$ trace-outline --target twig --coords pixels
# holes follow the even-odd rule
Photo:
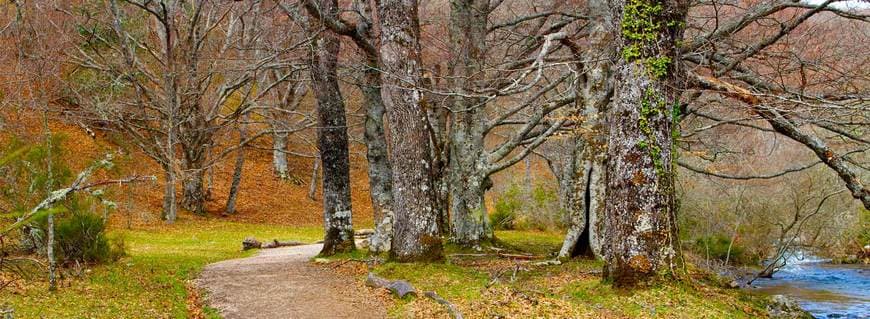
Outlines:
[[[448,257],[497,257],[513,259],[526,260],[544,259],[546,256],[529,255],[519,254],[511,254],[498,252],[494,254],[479,253],[475,254],[476,253],[461,253],[448,255]]]

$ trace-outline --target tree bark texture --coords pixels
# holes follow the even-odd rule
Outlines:
[[[420,52],[420,30],[416,0],[381,0],[377,5],[381,25],[380,44],[381,65],[383,86],[381,91],[390,125],[390,162],[393,169],[393,209],[395,216],[392,247],[390,254],[391,258],[398,261],[415,261],[438,260],[443,258],[441,238],[438,226],[431,169],[432,165],[428,132],[426,126],[426,114],[421,105],[422,66]]]
[[[489,1],[477,0],[452,0],[451,4],[450,25],[450,37],[453,44],[451,61],[448,66],[451,76],[451,90],[464,94],[451,98],[453,113],[451,117],[449,165],[450,183],[450,206],[451,240],[463,246],[477,246],[480,242],[492,239],[484,197],[487,187],[488,167],[484,153],[484,141],[486,120],[484,112],[484,99],[476,97],[467,97],[476,91],[475,87],[481,79],[485,65],[487,25]]]
[[[282,179],[286,179],[288,176],[288,164],[286,151],[288,144],[288,133],[277,132],[272,134],[273,142],[273,167],[275,175]]]
[[[175,186],[175,173],[172,167],[165,165],[163,166],[165,178],[164,185],[163,208],[163,216],[167,223],[171,224],[174,223],[177,217],[176,191]]]
[[[316,34],[310,61],[310,71],[317,104],[318,122],[318,146],[320,150],[322,165],[322,181],[325,237],[321,254],[330,255],[355,250],[352,221],[349,168],[349,147],[344,101],[339,88],[336,69],[340,43],[339,36],[330,31],[326,30]],[[335,17],[338,11],[337,0],[320,0],[319,4],[325,14]],[[313,33],[320,30],[316,23],[311,29]]]
[[[577,66],[584,71],[578,86],[578,109],[581,113],[580,129],[576,136],[568,140],[569,157],[563,160],[559,171],[560,203],[570,216],[569,229],[558,256],[564,258],[577,256],[602,257],[601,237],[605,234],[603,227],[605,188],[604,168],[606,159],[607,132],[601,120],[612,96],[611,77],[611,61],[615,52],[615,45],[610,28],[610,12],[606,0],[589,0],[588,5],[589,11],[590,31],[588,44],[583,52],[573,52],[581,63]]]
[[[236,210],[236,204],[244,166],[245,157],[244,146],[237,149],[237,155],[234,167],[234,171],[231,183],[231,185],[225,209],[225,214],[233,214]],[[245,123],[240,123],[239,134],[239,140],[241,144],[247,137],[247,129]]]
[[[384,130],[384,122],[385,108],[381,94],[381,84],[380,75],[377,69],[377,57],[369,57],[367,61],[363,84],[361,88],[364,96],[364,102],[366,106],[365,130],[364,135],[367,151],[368,174],[371,200],[376,228],[376,235],[371,237],[370,248],[375,251],[389,251],[391,246],[393,211],[392,178],[393,174],[389,162],[386,137]]]
[[[610,0],[613,12],[614,30],[620,31],[616,37],[620,55],[615,68],[614,97],[608,111],[608,127],[609,131],[605,220],[605,263],[604,276],[619,286],[634,286],[658,277],[661,273],[673,270],[674,246],[676,242],[674,179],[672,161],[673,137],[672,108],[677,103],[678,93],[676,89],[678,76],[673,62],[679,59],[675,43],[681,39],[687,4],[678,0],[655,1],[647,0]]]

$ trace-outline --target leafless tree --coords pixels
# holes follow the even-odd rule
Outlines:
[[[318,144],[322,166],[322,179],[325,234],[323,249],[320,254],[330,255],[355,249],[353,232],[350,194],[349,147],[344,99],[340,91],[337,70],[338,55],[340,50],[340,35],[321,27],[321,23],[312,23],[310,29],[313,36],[313,42],[309,68],[312,80],[312,85],[317,101],[318,125]],[[326,17],[334,18],[338,14],[339,8],[336,0],[321,0],[317,5]]]
[[[421,57],[418,5],[415,0],[382,0],[376,4],[380,23],[380,54],[383,86],[381,92],[389,121],[391,137],[389,158],[393,172],[393,209],[396,219],[393,226],[393,237],[390,257],[400,261],[416,261],[437,260],[443,258],[440,231],[438,224],[433,179],[431,175],[431,157],[429,139],[425,125],[427,118],[421,102],[423,68]]]
[[[214,153],[217,137],[229,133],[246,114],[275,109],[262,100],[288,78],[265,77],[266,72],[286,69],[285,52],[300,47],[293,37],[282,43],[287,47],[263,53],[263,41],[250,40],[264,36],[261,29],[244,27],[266,14],[258,1],[224,6],[212,1],[181,2],[177,1],[146,2],[128,1],[109,1],[101,14],[100,8],[80,19],[91,30],[78,33],[81,44],[69,53],[70,60],[77,68],[73,75],[97,77],[98,89],[109,87],[110,91],[78,88],[72,91],[84,117],[121,130],[147,155],[159,163],[164,169],[166,190],[164,208],[167,220],[175,220],[174,202],[176,174],[182,176],[183,192],[182,207],[201,214],[207,195],[203,186],[203,175],[206,170],[235,150],[255,139],[274,130],[264,129],[249,135],[239,144]],[[143,21],[138,25],[127,21]],[[245,31],[258,32],[253,36]],[[294,132],[292,127],[283,133]]]

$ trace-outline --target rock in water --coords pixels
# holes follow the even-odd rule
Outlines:
[[[800,308],[797,302],[787,296],[781,295],[773,295],[771,298],[771,302],[767,307],[768,314],[770,318],[783,319],[813,319],[812,315]]]

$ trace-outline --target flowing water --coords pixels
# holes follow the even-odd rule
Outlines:
[[[791,258],[786,266],[769,279],[762,278],[755,281],[752,290],[771,295],[781,294],[791,297],[797,301],[803,309],[809,312],[817,318],[856,318],[865,319],[870,318],[870,265],[835,265],[818,258],[806,257],[808,258]]]

